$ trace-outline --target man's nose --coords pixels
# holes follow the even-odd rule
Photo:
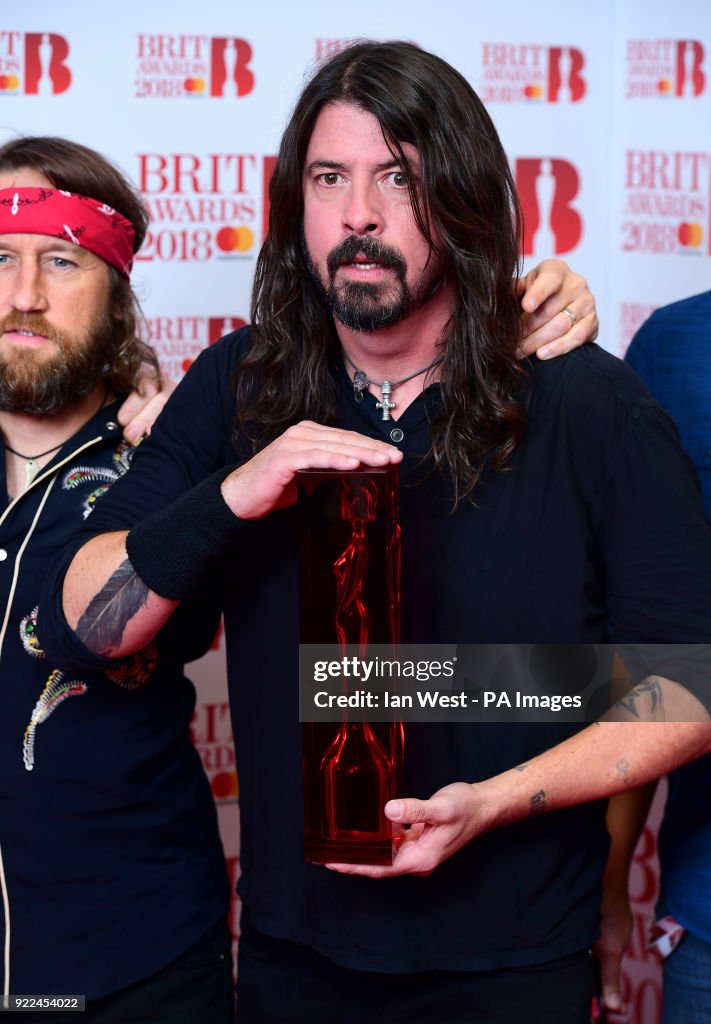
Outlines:
[[[33,261],[21,261],[13,277],[9,296],[10,306],[20,312],[45,312],[48,306],[45,290],[43,286],[43,277],[40,267]]]
[[[344,215],[344,228],[350,233],[361,235],[371,235],[378,234],[383,230],[384,220],[382,210],[382,205],[376,186],[372,183],[365,183],[361,184],[354,184],[348,192],[348,199]]]

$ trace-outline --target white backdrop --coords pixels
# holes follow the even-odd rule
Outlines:
[[[598,0],[597,5],[570,5],[557,0],[492,4],[446,0],[434,4],[413,0],[405,7],[364,0],[349,7],[318,0],[298,6],[279,0],[264,4],[125,0],[120,6],[35,0],[24,9],[6,3],[0,24],[0,141],[21,134],[60,134],[97,148],[120,166],[144,193],[154,222],[134,277],[163,366],[177,379],[202,348],[247,318],[251,277],[264,229],[266,184],[287,114],[309,70],[353,38],[407,38],[442,55],[467,75],[488,106],[513,165],[528,223],[524,247],[527,262],[555,252],[587,277],[598,298],[602,346],[622,355],[635,329],[657,305],[711,288],[711,6],[704,0]],[[193,732],[212,780],[233,872],[238,870],[237,789],[224,686],[220,645],[192,671],[200,692]],[[659,975],[643,948],[644,921],[654,889],[654,835],[646,832],[635,869],[634,887],[642,902],[627,970],[633,1006],[626,1020],[657,1024]]]

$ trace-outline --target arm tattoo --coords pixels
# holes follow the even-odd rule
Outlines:
[[[633,688],[628,695],[617,702],[617,706],[627,711],[638,720],[646,719],[648,715],[641,713],[638,704],[645,695],[649,695],[650,705],[649,714],[654,715],[658,706],[661,713],[663,702],[663,695],[660,683],[655,677],[649,677]]]
[[[547,803],[547,798],[544,790],[540,790],[532,796],[530,802],[530,812],[532,816],[542,813],[546,809]]]
[[[515,770],[519,772],[523,772],[530,766],[526,763],[524,763],[519,765],[515,766]]]
[[[136,573],[130,561],[126,559],[116,570],[104,586],[91,600],[78,622],[76,632],[79,639],[93,652],[109,656],[120,646],[127,623],[146,602],[149,594],[149,588]]]
[[[618,762],[616,766],[618,779],[628,782],[630,778],[630,765],[628,760],[623,757]]]

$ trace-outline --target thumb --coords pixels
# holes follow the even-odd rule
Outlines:
[[[625,1012],[625,1006],[622,997],[620,979],[621,957],[614,955],[608,955],[603,957],[600,964],[601,972],[601,985],[603,1002],[608,1011],[620,1013]]]
[[[411,798],[387,801],[384,809],[386,815],[390,820],[406,824],[411,824],[423,822],[438,823],[444,823],[450,819],[449,807],[444,805],[444,801],[439,801],[434,799],[422,800]]]

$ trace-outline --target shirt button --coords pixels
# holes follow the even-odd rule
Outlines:
[[[404,433],[402,429],[398,427],[391,429],[390,438],[393,442],[398,443],[402,441],[404,437]]]
[[[119,425],[116,422],[112,421],[107,421],[106,426],[107,430],[111,431],[115,431],[119,429]]]
[[[0,562],[1,562],[6,560],[8,556],[8,552],[4,549],[0,549]]]

